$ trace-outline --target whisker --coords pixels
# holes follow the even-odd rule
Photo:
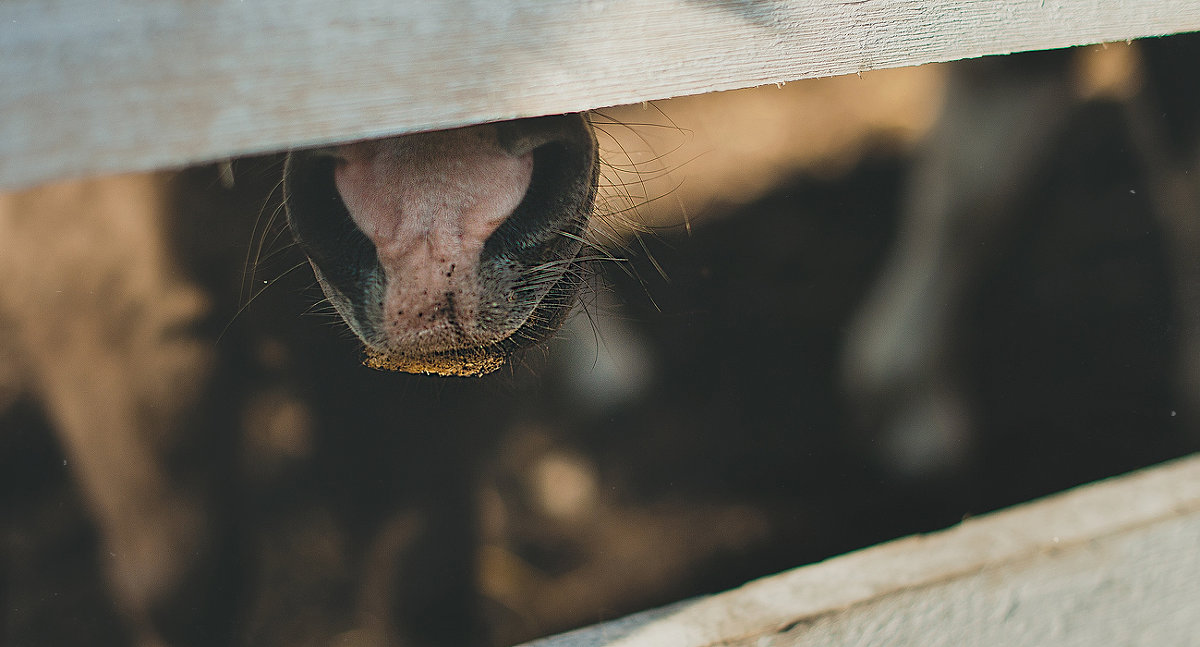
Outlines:
[[[256,292],[252,294],[248,300],[238,308],[229,321],[217,336],[216,341],[219,343],[241,314],[247,310],[254,302],[276,282],[300,267],[307,265],[309,261],[305,260],[294,265],[282,273],[274,279],[266,282],[264,286]]]

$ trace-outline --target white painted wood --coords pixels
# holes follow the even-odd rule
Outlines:
[[[1194,646],[1200,642],[1200,454],[1182,460],[978,518],[942,532],[899,540],[750,583],[736,590],[529,644],[533,647],[793,647],[858,645],[919,646],[1002,646],[1006,647],[1123,645]]]
[[[1016,51],[1078,45],[1200,29],[1200,3],[1195,0],[443,0],[3,0],[0,9],[0,190],[71,176],[147,169],[290,147],[539,114],[566,112],[709,91]]]

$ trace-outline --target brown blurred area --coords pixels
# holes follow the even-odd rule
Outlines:
[[[171,173],[75,181],[0,197],[0,622],[4,645],[403,645],[506,645],[704,593],[905,534],[947,527],[960,519],[1197,450],[1197,344],[1193,232],[1200,181],[1200,93],[1188,73],[1200,56],[1200,38],[1182,37],[870,73],[598,111],[606,166],[598,241],[617,261],[601,262],[579,313],[548,349],[527,353],[512,368],[476,381],[379,373],[362,366],[359,346],[326,306],[281,219],[278,157],[234,160],[231,171],[212,165]]]

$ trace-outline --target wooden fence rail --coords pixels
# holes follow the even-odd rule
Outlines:
[[[1076,647],[1141,645],[1191,647],[1200,642],[1200,454],[1167,464],[968,521],[947,531],[899,540],[747,584],[739,589],[533,643],[526,647],[831,647],[835,646]]]
[[[1200,3],[1195,0],[460,0],[437,2],[422,0],[4,0],[0,12],[0,189],[12,189],[63,177],[150,169],[291,147],[540,114],[567,112],[688,94],[1017,51],[1114,41],[1200,29]]]

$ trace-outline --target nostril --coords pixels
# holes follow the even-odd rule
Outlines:
[[[338,161],[335,155],[323,154],[324,148],[291,153],[285,163],[284,184],[284,200],[289,226],[302,250],[317,267],[323,278],[343,290],[348,289],[374,266],[374,247],[351,219],[334,183],[334,168]]]
[[[556,254],[557,246],[561,244],[561,232],[581,234],[587,220],[573,210],[562,208],[561,197],[573,194],[573,178],[591,174],[582,169],[581,157],[586,160],[586,155],[581,155],[562,139],[554,139],[543,143],[532,150],[532,175],[527,189],[520,202],[510,215],[490,236],[485,247],[485,257],[499,257],[516,259],[520,262],[535,265],[545,261]]]
[[[500,123],[496,125],[500,143],[511,155],[518,156],[530,153],[549,145],[557,145],[571,147],[577,144],[583,147],[590,146],[590,131],[577,115],[555,115]]]

